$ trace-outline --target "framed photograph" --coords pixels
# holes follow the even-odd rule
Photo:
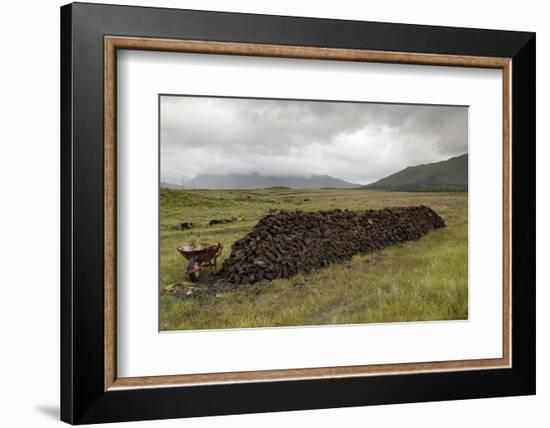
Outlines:
[[[535,394],[535,39],[533,33],[75,3],[61,8],[61,153],[62,159],[61,420],[75,424]]]

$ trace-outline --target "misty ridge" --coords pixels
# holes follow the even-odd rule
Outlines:
[[[185,189],[204,189],[219,190],[242,189],[262,189],[276,187],[286,187],[294,189],[321,189],[325,188],[338,189],[352,189],[357,188],[375,190],[398,191],[468,191],[468,154],[463,154],[443,161],[407,167],[379,180],[367,185],[349,182],[329,175],[263,175],[259,172],[243,173],[211,174],[200,174],[193,178],[177,183],[165,179],[161,180],[161,187]]]
[[[297,189],[306,189],[335,188],[339,189],[359,187],[360,184],[351,183],[343,180],[325,175],[303,175],[305,176],[294,175],[282,176],[262,175],[256,171],[251,173],[207,174],[199,175],[193,179],[187,180],[186,188],[201,189],[259,189],[282,186]]]

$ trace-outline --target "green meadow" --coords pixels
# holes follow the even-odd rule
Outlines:
[[[348,190],[298,190],[283,188],[252,190],[186,190],[161,188],[160,200],[160,330],[171,330],[276,327],[283,326],[424,321],[468,319],[468,267],[467,258],[468,220],[467,192],[386,192],[362,189]],[[365,210],[399,206],[421,205],[431,206],[444,220],[448,227],[432,231],[419,240],[390,247],[376,253],[355,256],[351,261],[326,267],[310,273],[250,286],[243,286],[235,290],[208,294],[177,291],[181,289],[192,290],[185,273],[187,262],[177,251],[177,247],[198,241],[214,243],[224,240],[224,250],[218,260],[218,271],[226,257],[230,254],[232,243],[247,234],[262,216],[273,210],[298,210],[311,211],[333,209]],[[209,226],[212,219],[229,219],[228,223]],[[188,221],[195,226],[188,230],[181,230],[180,225]],[[207,282],[194,287],[208,287]],[[208,269],[204,269],[200,275],[207,275]]]

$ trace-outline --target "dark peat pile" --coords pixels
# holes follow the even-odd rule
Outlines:
[[[337,210],[312,212],[292,211],[265,215],[246,236],[234,243],[229,257],[224,261],[221,272],[227,282],[234,284],[254,283],[266,279],[286,278],[301,272],[307,273],[330,264],[350,260],[353,255],[370,253],[388,246],[411,240],[417,240],[430,231],[445,226],[443,219],[429,207],[423,206],[388,208],[380,210],[357,211]]]

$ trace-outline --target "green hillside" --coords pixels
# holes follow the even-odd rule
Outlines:
[[[444,161],[439,162],[408,167],[400,171],[371,184],[364,186],[364,188],[376,190],[395,191],[468,191],[468,154],[464,154]]]

